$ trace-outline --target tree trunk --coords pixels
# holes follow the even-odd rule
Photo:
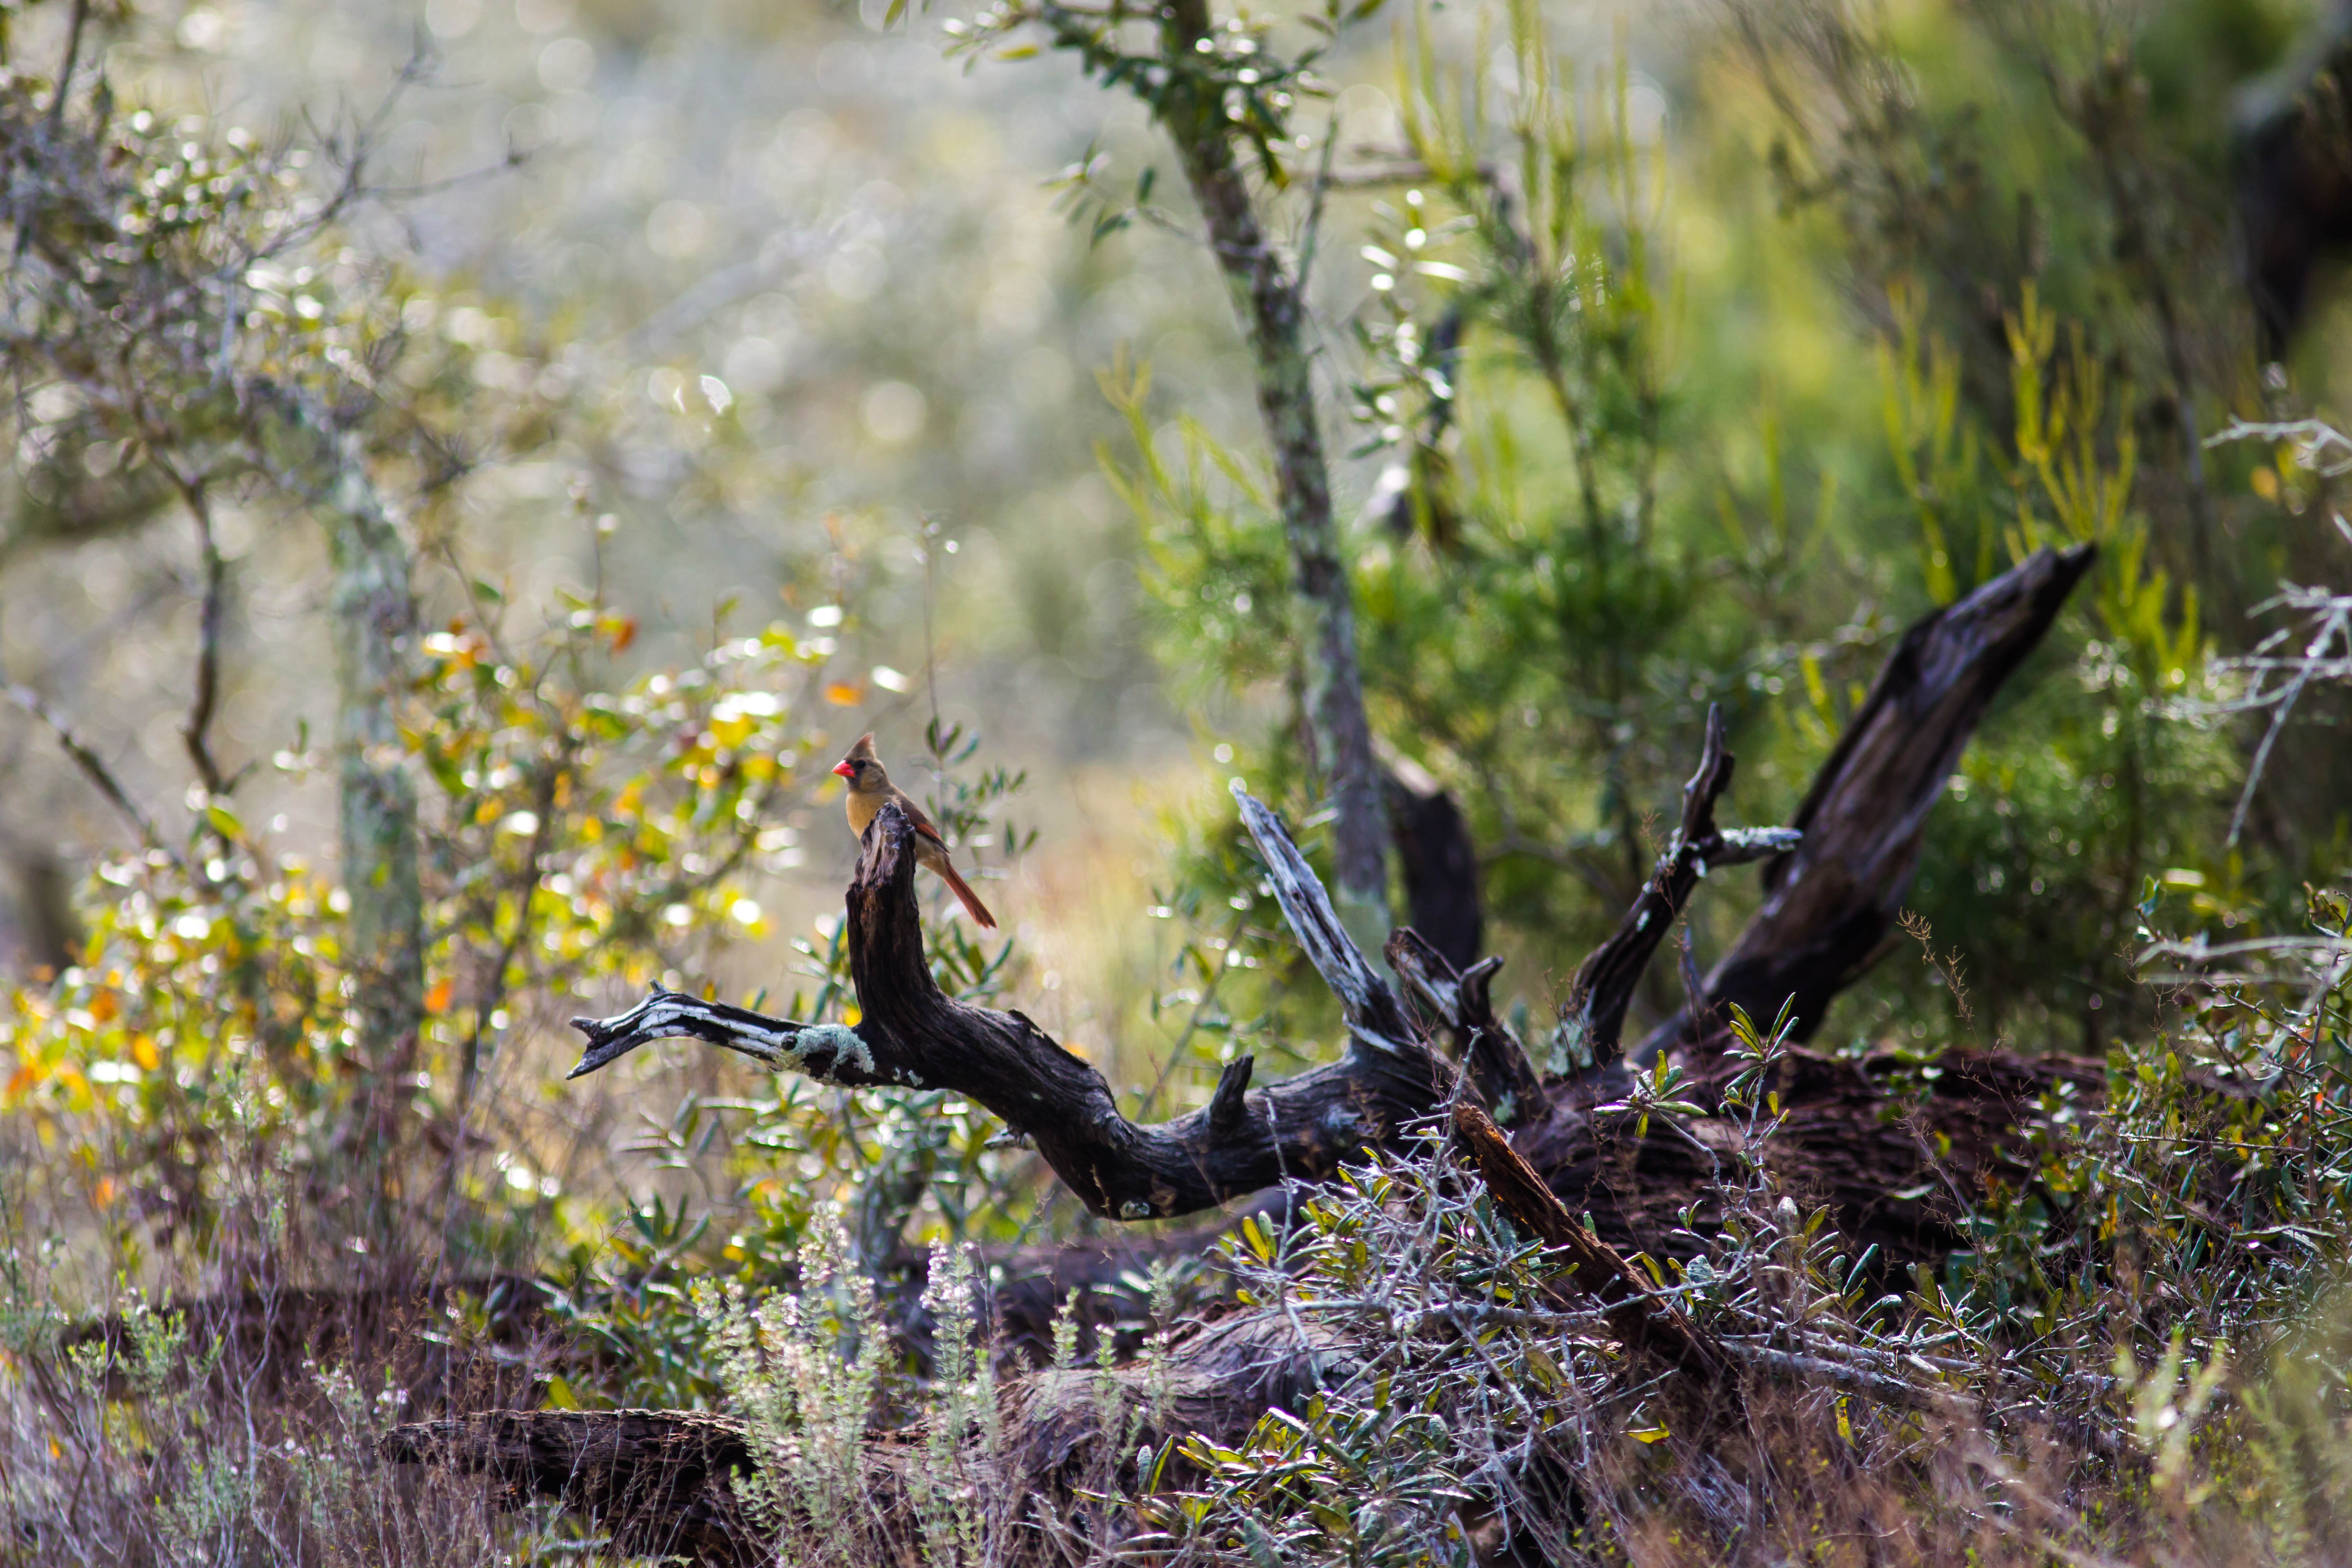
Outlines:
[[[2339,0],[2318,14],[2283,65],[2242,89],[2231,107],[2233,174],[2248,289],[2259,331],[2259,348],[2265,360],[2284,358],[2304,320],[2313,279],[2323,262],[2352,247],[2352,110],[2347,110],[2346,89],[2352,85],[2352,5]]]
[[[1391,823],[1402,874],[1408,922],[1420,936],[1458,970],[1472,967],[1483,953],[1483,910],[1476,848],[1460,808],[1437,781],[1408,758],[1400,755],[1385,757],[1384,783]]]
[[[1328,471],[1320,438],[1306,330],[1307,310],[1298,280],[1267,239],[1236,156],[1234,122],[1226,115],[1223,88],[1212,78],[1189,76],[1179,65],[1154,108],[1174,142],[1254,358],[1259,409],[1274,456],[1279,506],[1295,573],[1297,643],[1305,652],[1307,705],[1317,752],[1315,762],[1336,811],[1337,910],[1344,925],[1361,949],[1376,952],[1389,927],[1382,791],[1362,693],[1350,583],[1333,515]],[[1168,59],[1193,62],[1214,41],[1206,0],[1176,0],[1163,14]]]
[[[423,900],[419,875],[416,797],[399,730],[399,703],[411,680],[416,628],[409,552],[387,504],[373,480],[361,438],[294,394],[286,394],[268,428],[265,464],[280,488],[310,503],[327,538],[331,573],[330,608],[335,655],[337,767],[342,887],[350,901],[347,952],[362,1057],[376,1106],[362,1134],[373,1195],[386,1198],[383,1152],[391,1145],[403,1100],[397,1087],[414,1080],[424,1011]]]

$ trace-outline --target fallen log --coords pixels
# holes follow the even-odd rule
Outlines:
[[[503,1411],[395,1426],[383,1440],[380,1450],[389,1460],[425,1465],[489,1478],[509,1507],[539,1498],[559,1501],[611,1532],[615,1556],[663,1558],[683,1556],[702,1563],[744,1568],[774,1561],[768,1535],[751,1521],[732,1488],[732,1478],[751,1472],[751,1458],[740,1421],[703,1412],[638,1410],[588,1411]]]
[[[1769,1087],[1780,1097],[1781,1122],[1758,1152],[1765,1171],[1806,1209],[1826,1208],[1856,1257],[1876,1249],[1867,1276],[1892,1289],[1917,1264],[1933,1268],[1964,1241],[1964,1215],[1997,1181],[2016,1188],[2033,1174],[2020,1154],[2020,1131],[2044,1093],[2063,1082],[2093,1094],[2105,1085],[2102,1063],[1956,1048],[1940,1057],[1932,1080],[1919,1077],[1915,1062],[1885,1049],[1854,1057],[1785,1047]],[[1685,1262],[1699,1255],[1719,1215],[1714,1185],[1740,1152],[1741,1135],[1733,1120],[1719,1113],[1723,1090],[1742,1065],[1719,1055],[1696,1062],[1679,1093],[1708,1114],[1678,1120],[1657,1116],[1644,1136],[1634,1114],[1596,1115],[1596,1108],[1619,1100],[1621,1085],[1596,1074],[1564,1089],[1547,1119],[1515,1133],[1513,1143],[1570,1210],[1589,1217],[1598,1236],[1618,1247]]]
[[[1231,1064],[1202,1110],[1150,1127],[1125,1119],[1099,1075],[1022,1016],[967,1006],[940,994],[922,959],[907,820],[887,806],[868,829],[847,900],[849,950],[863,1016],[856,1029],[793,1023],[661,990],[615,1018],[574,1021],[589,1040],[575,1077],[656,1038],[688,1037],[842,1084],[951,1088],[1003,1116],[1097,1215],[1129,1220],[1197,1211],[1273,1184],[1324,1182],[1358,1149],[1385,1143],[1435,1113],[1451,1112],[1497,1202],[1571,1258],[1570,1274],[1629,1344],[1656,1352],[1685,1379],[1721,1380],[1727,1358],[1651,1298],[1626,1254],[1696,1255],[1724,1159],[1745,1154],[1719,1105],[1738,1065],[1719,1050],[1729,1005],[1768,1020],[1788,1005],[1800,1040],[1874,956],[1915,869],[1927,813],[1996,690],[2041,638],[2091,558],[2088,548],[2036,555],[1907,632],[1784,833],[1732,835],[1712,822],[1732,763],[1714,721],[1675,835],[1618,931],[1578,972],[1567,1023],[1590,1066],[1548,1078],[1492,1009],[1493,959],[1460,969],[1435,945],[1400,931],[1386,948],[1411,1005],[1364,961],[1278,819],[1235,790],[1293,932],[1341,1005],[1350,1040],[1340,1061],[1255,1089],[1248,1058]],[[1964,1207],[1988,1181],[2021,1175],[2016,1129],[2042,1092],[2057,1082],[2096,1083],[2092,1064],[1954,1051],[1931,1083],[1912,1079],[1894,1055],[1836,1056],[1790,1047],[1773,1068],[1783,1116],[1762,1160],[1800,1201],[1830,1207],[1857,1254],[1874,1246],[1885,1273],[1949,1250]],[[728,1505],[718,1417],[636,1411],[583,1422],[573,1413],[508,1413],[398,1428],[385,1441],[393,1456],[470,1469],[619,1521],[616,1531],[669,1529],[670,1549],[730,1563],[741,1539],[715,1524]],[[1228,1440],[1328,1374],[1307,1328],[1276,1312],[1245,1312],[1189,1329],[1177,1349],[1167,1427]],[[1631,988],[1708,870],[1766,853],[1767,903],[1706,982],[1703,1005],[1623,1054],[1617,1044]],[[1069,1498],[1115,1408],[1088,1374],[1042,1373],[1013,1381],[1006,1394],[1014,1495]],[[1633,1066],[1671,1049],[1685,1057],[1697,1118],[1611,1116]],[[876,1515],[887,1521],[915,1444],[901,1435],[874,1441]],[[1507,1140],[1486,1110],[1517,1127]]]
[[[575,1512],[608,1535],[615,1553],[739,1568],[776,1561],[775,1537],[745,1505],[737,1484],[752,1471],[751,1447],[740,1419],[705,1411],[494,1411],[395,1426],[379,1441],[385,1458],[483,1477],[510,1509],[544,1499]],[[1154,1447],[1168,1436],[1198,1434],[1224,1444],[1241,1439],[1269,1408],[1299,1406],[1330,1367],[1317,1358],[1324,1336],[1279,1312],[1256,1312],[1188,1323],[1179,1331],[1166,1386],[1153,1390],[1137,1369],[1045,1369],[1024,1376],[1005,1389],[992,1483],[999,1493],[1066,1512],[1090,1481],[1138,1482],[1132,1453],[1105,1456],[1105,1443],[1121,1438]],[[874,1435],[862,1454],[864,1562],[921,1562],[919,1531],[912,1521],[910,1468],[937,1463],[920,1426]],[[1014,1553],[1008,1560],[1028,1561],[1051,1554]]]

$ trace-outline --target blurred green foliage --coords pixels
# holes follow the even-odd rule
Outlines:
[[[1371,187],[1347,408],[1382,473],[1356,527],[1355,584],[1374,728],[1452,791],[1471,817],[1498,950],[1523,956],[1521,984],[1552,984],[1607,931],[1643,878],[1710,702],[1724,703],[1743,767],[1734,794],[1750,821],[1784,816],[1906,625],[2049,543],[2097,542],[2095,574],[1984,726],[1932,824],[1911,901],[1969,975],[1979,1015],[1958,1018],[1915,965],[1883,965],[1831,1026],[2091,1051],[2154,1021],[2128,957],[2141,879],[2167,869],[2244,889],[2252,920],[2292,921],[2303,880],[2335,873],[2345,808],[2312,775],[2350,765],[2328,732],[2307,731],[2294,777],[2269,778],[2248,840],[2226,845],[2218,810],[2247,738],[2179,716],[2221,688],[2210,659],[2253,637],[2242,614],[2282,570],[2325,563],[2315,529],[2273,504],[2286,492],[2263,454],[2201,442],[2236,413],[2293,401],[2279,371],[2258,375],[2247,309],[2219,280],[2232,195],[2213,124],[2227,80],[2209,74],[2157,92],[2135,51],[2171,34],[2100,12],[2025,7],[1923,12],[1899,27],[1832,7],[1756,9],[1685,64],[1721,101],[1662,100],[1654,79],[1559,53],[1544,15],[1520,5],[1494,48],[1457,67],[1432,16],[1401,24],[1394,145],[1349,177]],[[1307,817],[1283,556],[1253,458],[1189,420],[1161,427],[1147,367],[1107,382],[1132,435],[1105,458],[1144,531],[1161,653],[1180,677],[1280,715],[1242,761]],[[1763,137],[1780,181],[1781,214],[1755,213],[1693,147]],[[1312,135],[1269,196],[1330,227]],[[1748,897],[1720,886],[1693,913],[1703,952],[1735,931]],[[1750,268],[1679,266],[1694,234],[1720,247],[1731,221]],[[1790,268],[1847,279],[1847,296],[1772,284]],[[1658,973],[1636,1006],[1657,1017],[1677,1002]],[[2003,122],[1975,94],[2044,100]],[[1195,866],[1215,893],[1248,891],[1206,860]]]

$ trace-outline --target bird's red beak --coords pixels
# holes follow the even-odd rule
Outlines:
[[[855,779],[856,768],[845,760],[838,763],[830,771],[835,774],[849,779]]]

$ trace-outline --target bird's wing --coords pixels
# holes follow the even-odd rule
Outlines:
[[[917,833],[945,847],[945,838],[922,810],[902,792],[896,792],[896,801]]]

